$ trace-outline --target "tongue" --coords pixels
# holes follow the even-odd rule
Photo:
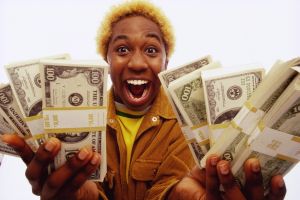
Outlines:
[[[141,97],[144,91],[145,87],[145,85],[129,85],[129,89],[133,96],[137,97]]]

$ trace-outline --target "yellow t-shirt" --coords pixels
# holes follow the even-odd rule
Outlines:
[[[132,111],[125,107],[125,105],[115,102],[116,107],[117,121],[119,122],[122,132],[127,151],[126,170],[126,174],[127,184],[128,182],[128,174],[131,157],[132,148],[135,140],[136,135],[143,120],[144,116],[144,115],[148,110],[149,108],[146,109],[142,111]]]

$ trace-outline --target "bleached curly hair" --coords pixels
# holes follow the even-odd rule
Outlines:
[[[97,32],[96,40],[97,44],[97,50],[100,55],[105,59],[106,59],[108,48],[108,44],[111,38],[112,33],[112,29],[115,23],[126,17],[131,16],[143,16],[157,24],[161,31],[166,49],[168,59],[174,51],[175,41],[175,37],[173,31],[172,25],[168,19],[160,9],[148,1],[144,0],[130,0],[132,1],[127,1],[121,4],[113,6],[104,18]]]

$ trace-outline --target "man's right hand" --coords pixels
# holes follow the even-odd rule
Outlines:
[[[197,166],[178,183],[173,188],[169,193],[168,200],[183,200],[187,199],[194,200],[217,200],[222,199],[231,200],[243,200],[247,199],[252,200],[260,200],[264,199],[279,200],[283,200],[286,192],[284,181],[281,175],[274,176],[270,183],[270,194],[265,198],[264,193],[261,170],[258,160],[253,158],[247,160],[244,165],[244,169],[246,180],[245,188],[239,188],[235,181],[233,174],[232,174],[229,162],[224,160],[220,160],[217,155],[212,155],[207,160],[206,165],[206,169],[201,169]],[[220,185],[223,185],[224,192],[219,191]]]
[[[25,174],[32,187],[32,192],[35,194],[40,196],[42,200],[59,199],[98,199],[98,195],[99,195],[97,187],[95,183],[87,180],[94,171],[99,168],[100,160],[101,159],[99,154],[87,148],[82,149],[62,166],[48,176],[48,166],[54,159],[60,150],[61,144],[59,140],[55,138],[52,138],[39,147],[36,153],[34,153],[22,138],[16,135],[5,134],[1,136],[2,141],[15,149],[27,166],[26,172]]]

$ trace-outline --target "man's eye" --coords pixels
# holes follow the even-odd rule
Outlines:
[[[150,47],[146,49],[146,53],[149,54],[155,54],[159,51],[157,49],[153,47]]]
[[[117,52],[120,54],[125,54],[130,51],[129,50],[127,47],[123,46],[118,48],[117,47]]]

